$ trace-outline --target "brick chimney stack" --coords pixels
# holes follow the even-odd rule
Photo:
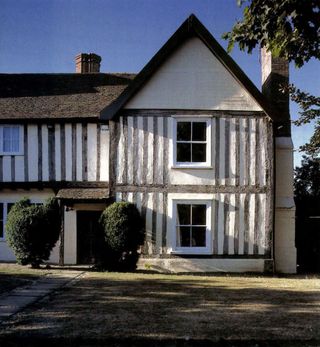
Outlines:
[[[282,58],[272,57],[271,51],[270,53],[263,47],[261,50],[261,59],[262,81],[262,92],[275,108],[280,111],[282,118],[278,125],[276,123],[276,128],[277,136],[290,136],[291,132],[289,108],[289,93],[283,93],[279,90],[281,85],[285,85],[289,83],[289,66],[288,61]]]
[[[81,53],[76,56],[76,73],[98,73],[100,72],[100,68],[101,58],[99,55],[92,53],[86,54],[88,53]]]
[[[261,53],[262,85],[262,92],[277,112],[274,123],[274,169],[274,182],[275,186],[274,191],[275,196],[274,213],[274,231],[273,235],[274,243],[274,250],[275,272],[296,273],[295,223],[295,208],[293,186],[293,145],[291,137],[291,127],[289,109],[289,97],[288,93],[283,93],[279,90],[280,86],[289,82],[289,64],[285,59],[272,57],[271,53],[262,48]]]

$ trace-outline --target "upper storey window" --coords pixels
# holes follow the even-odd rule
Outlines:
[[[179,167],[209,167],[211,164],[210,137],[211,139],[211,124],[210,119],[202,118],[174,118],[174,151],[173,155],[174,161],[174,166]]]
[[[4,125],[0,126],[0,154],[5,155],[19,155],[23,154],[23,149],[22,151],[23,145],[23,134],[22,127],[19,125]]]

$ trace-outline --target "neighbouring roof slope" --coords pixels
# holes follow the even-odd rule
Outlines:
[[[106,106],[101,112],[101,119],[112,119],[121,108],[140,90],[156,71],[179,46],[188,39],[192,37],[198,37],[239,83],[243,86],[262,108],[270,118],[276,121],[280,119],[280,115],[267,100],[242,70],[215,39],[193,13],[187,19],[154,56],[135,78],[131,84],[122,92],[120,96]]]
[[[98,118],[102,108],[114,101],[134,78],[136,74],[122,73],[112,73],[79,74],[74,73],[70,74],[0,74],[0,120],[43,119],[86,118]]]

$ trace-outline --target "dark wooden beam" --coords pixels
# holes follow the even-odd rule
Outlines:
[[[60,239],[59,256],[59,264],[60,266],[64,266],[64,206],[62,203],[60,208],[61,218],[61,222],[60,235]]]
[[[41,190],[46,189],[53,189],[56,193],[59,189],[68,188],[108,188],[110,183],[106,181],[100,182],[80,182],[58,181],[53,181],[49,182],[0,182],[0,191],[4,189],[10,189],[14,190],[21,189],[28,190],[33,189],[37,189]]]

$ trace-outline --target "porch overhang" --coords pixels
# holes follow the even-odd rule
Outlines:
[[[61,200],[67,202],[65,201],[77,203],[78,202],[103,202],[107,201],[110,197],[108,188],[63,188],[65,189],[60,189],[57,193],[56,197]]]

